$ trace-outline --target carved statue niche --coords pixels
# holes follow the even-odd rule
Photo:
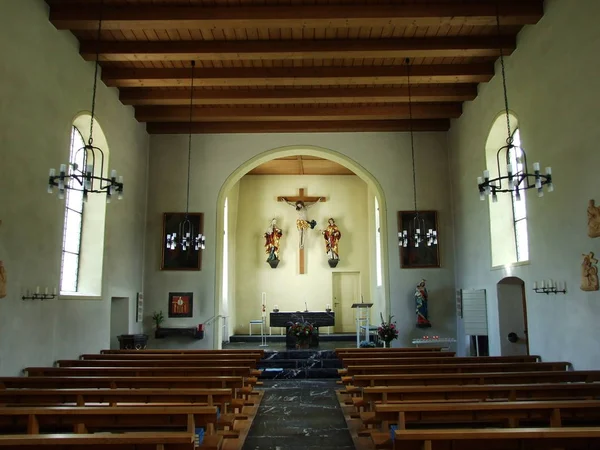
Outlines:
[[[595,202],[592,198],[589,202],[587,210],[588,220],[588,236],[591,238],[600,237],[600,206],[595,206]]]
[[[598,269],[597,267],[598,259],[595,258],[593,251],[588,254],[583,254],[583,260],[581,266],[582,273],[581,274],[581,290],[586,291],[598,291],[599,289]]]

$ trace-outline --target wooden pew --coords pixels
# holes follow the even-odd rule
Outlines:
[[[418,427],[437,428],[465,424],[481,426],[495,426],[513,428],[521,426],[538,426],[561,427],[565,423],[572,426],[597,425],[600,418],[600,401],[594,400],[558,400],[560,401],[496,402],[465,402],[455,403],[451,402],[433,403],[392,403],[375,405],[375,412],[365,412],[360,414],[361,421],[367,425],[383,424],[383,431],[371,433],[374,443],[384,442],[389,439],[388,425],[396,423],[399,430]]]
[[[413,347],[391,348],[386,348],[376,347],[374,348],[336,348],[335,351],[337,355],[345,354],[350,353],[359,353],[363,354],[370,353],[380,353],[385,354],[410,352],[426,352],[428,353],[441,352],[442,347],[427,347],[421,348]]]
[[[575,399],[600,399],[600,383],[539,383],[541,384],[483,385],[474,385],[452,386],[443,385],[437,386],[385,386],[365,387],[362,391],[362,397],[352,399],[356,407],[366,407],[368,411],[377,403],[450,401],[461,400],[477,401],[498,400],[509,401]]]
[[[258,361],[263,357],[263,353],[236,353],[232,354],[226,353],[194,354],[166,354],[156,353],[136,352],[138,353],[116,354],[82,354],[79,359],[86,360],[127,360],[131,361],[148,359],[149,360],[161,360],[165,359],[170,360],[204,360],[225,359],[229,360],[238,359],[248,359]]]
[[[233,398],[232,389],[91,389],[6,389],[0,390],[0,406],[20,406],[24,405],[47,406],[71,405],[84,406],[91,404],[107,404],[111,406],[122,404],[148,404],[152,405],[161,403],[174,404],[195,404],[199,406],[219,406],[222,412],[226,412],[227,406],[231,405]]]
[[[338,359],[344,361],[351,358],[366,359],[386,359],[390,358],[397,359],[407,359],[405,360],[425,358],[431,359],[440,358],[457,358],[454,352],[406,352],[384,353],[380,352],[372,354],[348,352],[336,355]]]
[[[511,356],[489,357],[436,357],[432,358],[426,357],[413,358],[389,356],[391,357],[373,358],[369,357],[361,358],[346,358],[342,359],[344,367],[366,365],[391,365],[396,364],[401,365],[424,364],[472,364],[511,363],[538,362],[539,356]]]
[[[257,374],[248,367],[222,367],[74,367],[70,368],[54,367],[29,367],[23,370],[30,376],[65,376],[69,377],[78,376],[109,376],[113,377],[150,376],[242,376],[248,377]]]
[[[213,406],[202,406],[187,405],[183,406],[158,406],[86,407],[0,407],[0,433],[7,434],[17,434],[21,433],[34,434],[62,431],[78,433],[132,430],[143,431],[158,427],[163,430],[194,432],[195,428],[204,427],[208,435],[214,434],[217,422],[217,408]]]
[[[241,367],[256,368],[257,360],[242,359],[232,360],[173,360],[167,359],[155,360],[137,359],[135,360],[58,360],[56,363],[58,367],[221,367]]]
[[[600,427],[570,427],[568,428],[546,428],[484,429],[454,429],[432,430],[399,430],[394,433],[396,447],[405,450],[479,450],[544,449],[557,449],[570,450],[595,449],[600,448]]]
[[[356,375],[350,378],[353,385],[361,387],[372,386],[417,386],[440,385],[474,385],[507,384],[554,383],[573,383],[578,382],[587,383],[600,381],[600,371],[551,371],[529,372],[492,372],[470,373],[446,373],[406,374]]]
[[[260,350],[252,349],[253,350],[237,349],[209,350],[205,349],[155,349],[133,350],[113,350],[105,349],[100,351],[101,354],[168,354],[172,355],[183,354],[217,354],[221,353],[226,354],[239,354],[258,353],[262,356],[264,356],[264,350]]]
[[[565,371],[571,367],[571,364],[567,362],[537,362],[533,363],[498,363],[478,364],[474,363],[460,364],[433,364],[421,365],[417,364],[411,365],[381,365],[359,366],[348,366],[347,370],[348,376],[375,374],[390,374],[394,373],[405,374],[415,373],[424,374],[431,373],[435,374],[446,373],[463,373],[496,372],[553,371]]]
[[[5,389],[65,389],[72,388],[83,389],[87,388],[102,389],[115,389],[119,388],[136,389],[151,389],[155,388],[166,389],[194,389],[227,388],[235,390],[244,388],[244,378],[240,376],[209,376],[187,377],[106,377],[98,376],[96,377],[8,377],[0,378],[0,390]]]
[[[45,450],[63,450],[67,448],[75,450],[86,448],[97,450],[120,450],[124,448],[142,450],[156,450],[160,448],[164,450],[195,450],[193,433],[187,432],[128,432],[116,434],[53,434],[31,435],[0,435],[0,448],[27,450],[37,450],[41,448]],[[199,448],[218,448],[214,446],[204,445]]]

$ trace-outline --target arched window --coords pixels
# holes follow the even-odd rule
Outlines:
[[[61,297],[91,298],[96,299],[101,298],[104,248],[106,205],[106,196],[102,194],[90,194],[88,201],[84,202],[82,192],[67,189],[65,197],[65,217],[63,233],[60,291]],[[71,129],[69,164],[76,164],[80,167],[86,167],[85,152],[77,152],[89,140],[90,122],[90,114],[81,114],[73,122]],[[95,175],[108,176],[109,151],[106,138],[98,122],[94,118],[94,143],[104,151],[105,159],[105,166],[101,169],[98,164],[95,170]]]
[[[492,267],[504,266],[529,260],[528,245],[526,190],[522,190],[519,199],[513,194],[499,194],[497,203],[489,201],[490,228],[492,261]],[[498,177],[497,151],[506,144],[506,116],[503,112],[495,121],[488,136],[486,144],[486,156],[487,168],[490,172],[490,178]],[[522,158],[520,131],[518,127],[518,121],[515,115],[509,114],[511,129],[516,130],[513,134],[513,142],[515,146],[508,155],[512,167],[522,170],[521,156]],[[506,171],[505,155],[500,155],[501,171]]]
[[[79,274],[84,207],[83,196],[82,192],[74,190],[66,190],[65,203],[66,203],[63,236],[61,268],[61,283],[60,292],[76,293],[78,289]],[[86,166],[85,156],[85,152],[77,152],[78,149],[82,148],[85,144],[80,131],[74,126],[72,126],[70,144],[69,173],[72,173],[74,164],[81,168]]]

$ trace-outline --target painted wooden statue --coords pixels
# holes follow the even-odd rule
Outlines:
[[[588,236],[591,238],[600,237],[600,206],[596,206],[593,199],[589,201],[587,210],[588,220]]]
[[[341,237],[341,233],[333,218],[328,218],[328,225],[326,229],[322,231],[325,241],[326,252],[329,258],[330,267],[334,261],[336,266],[339,261],[339,251],[338,247],[339,241]]]
[[[417,321],[416,326],[419,328],[428,328],[432,326],[428,318],[428,293],[425,285],[427,280],[422,279],[416,288],[414,296],[415,296],[416,308]]]
[[[589,252],[591,253],[582,255],[583,259],[581,266],[582,271],[581,276],[581,284],[580,288],[584,291],[598,291],[599,289],[598,269],[597,267],[598,259],[595,258],[593,252]]]
[[[279,257],[280,239],[283,234],[281,229],[277,227],[276,220],[274,217],[271,222],[264,235],[265,239],[265,251],[267,255],[267,261],[272,267],[277,265],[279,261]]]

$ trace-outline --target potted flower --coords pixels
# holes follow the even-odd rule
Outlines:
[[[158,312],[154,311],[152,317],[152,319],[155,325],[155,338],[159,338],[158,331],[160,327],[160,326],[164,321],[164,315],[162,311],[162,310]]]
[[[298,322],[292,323],[288,330],[288,333],[296,338],[296,348],[308,348],[311,339],[313,335],[314,330],[314,326],[310,323],[303,320]]]
[[[378,335],[380,339],[384,341],[386,347],[390,347],[391,341],[398,338],[398,331],[395,322],[392,321],[393,316],[390,315],[388,321],[384,321],[382,313],[380,314],[381,318],[381,324],[378,328]]]

